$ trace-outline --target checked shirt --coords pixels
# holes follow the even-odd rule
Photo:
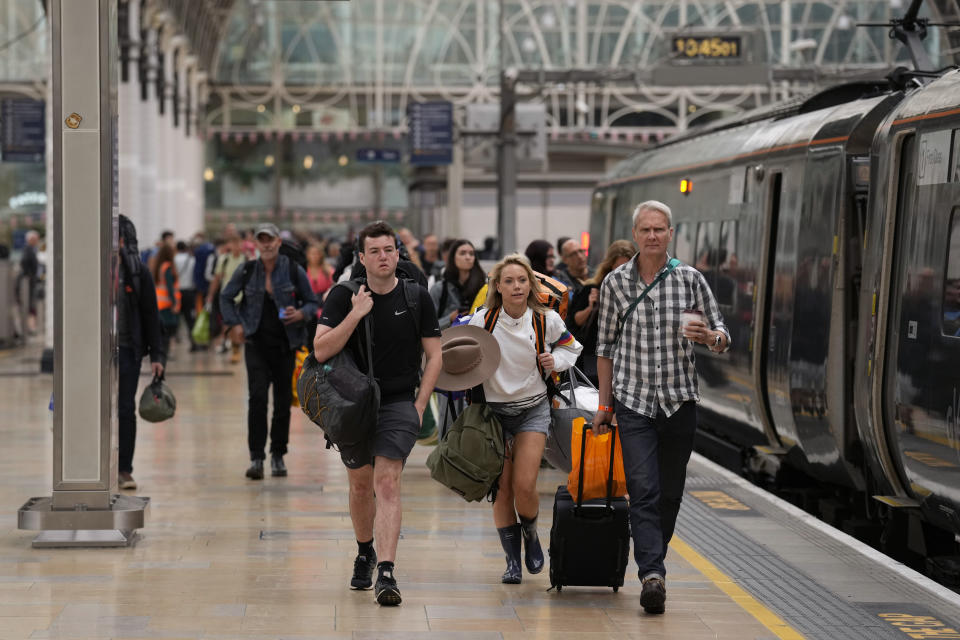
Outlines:
[[[688,309],[702,310],[707,326],[726,335],[729,349],[730,334],[724,323],[714,296],[702,274],[690,265],[680,264],[649,292],[627,319],[618,343],[616,339],[618,320],[632,302],[647,287],[638,274],[636,255],[632,260],[611,272],[602,283],[599,303],[597,356],[613,359],[612,387],[615,398],[626,407],[647,417],[655,418],[660,407],[669,418],[687,401],[700,401],[695,366],[694,343],[683,337],[680,328],[681,312]]]

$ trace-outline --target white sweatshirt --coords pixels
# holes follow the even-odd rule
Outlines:
[[[533,311],[528,307],[522,318],[514,319],[502,309],[492,334],[499,343],[501,354],[500,366],[489,379],[483,383],[486,400],[492,402],[512,402],[546,393],[546,387],[537,367],[536,338],[533,326]],[[546,315],[546,329],[544,339],[547,350],[553,353],[555,362],[554,371],[565,371],[574,365],[582,349],[582,345],[578,343],[568,331],[563,321],[555,311],[549,310]],[[485,311],[481,308],[470,320],[469,325],[483,327]]]

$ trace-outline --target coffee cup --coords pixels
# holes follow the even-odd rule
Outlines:
[[[703,312],[695,309],[687,309],[682,311],[680,318],[681,332],[685,335],[688,326],[690,322],[703,320]]]

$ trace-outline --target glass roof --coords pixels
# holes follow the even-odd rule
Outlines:
[[[343,86],[469,87],[496,84],[499,51],[498,0],[353,0],[349,2],[270,2],[240,0],[235,4],[221,43],[213,77],[215,82],[234,85]],[[822,1],[792,0],[788,16],[781,0],[715,2],[690,0],[508,0],[504,2],[508,34],[504,49],[506,66],[544,68],[648,66],[669,55],[669,35],[705,28],[723,32],[746,31],[752,34],[751,46],[761,60],[776,65],[821,65],[872,66],[889,64],[900,54],[900,44],[888,40],[886,28],[856,28],[855,22],[888,20],[892,12],[890,0]],[[935,56],[939,52],[938,33],[933,29],[928,42]],[[790,45],[801,42],[807,47],[799,49]]]

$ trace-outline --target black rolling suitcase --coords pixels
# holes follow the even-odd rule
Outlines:
[[[623,497],[611,497],[613,478],[613,451],[616,441],[616,431],[613,427],[611,442],[611,461],[607,487],[607,498],[582,501],[584,459],[581,453],[579,491],[576,503],[565,486],[558,487],[555,498],[549,550],[551,585],[561,591],[563,586],[611,586],[615,592],[623,585],[628,558],[630,540],[628,500]],[[581,452],[585,451],[586,425],[583,430]]]

